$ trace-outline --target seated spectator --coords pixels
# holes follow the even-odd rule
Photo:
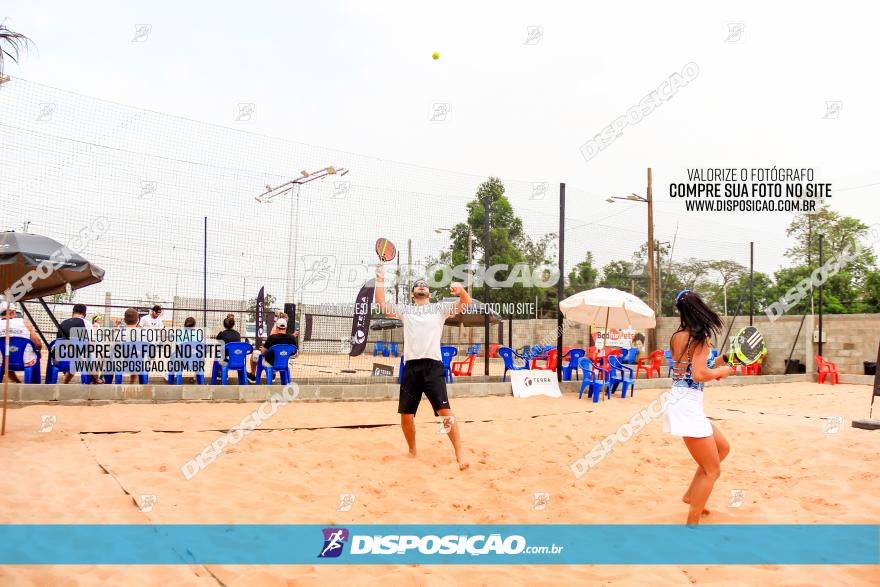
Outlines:
[[[124,314],[123,319],[115,319],[115,326],[119,328],[139,328],[139,315],[136,309],[132,308],[128,308]]]
[[[177,348],[179,348],[183,345],[196,345],[198,339],[190,334],[178,331],[177,333],[176,340]],[[186,365],[192,367],[197,366],[198,360],[192,355],[188,356],[181,354],[176,354],[175,358],[188,364]],[[195,329],[197,323],[195,318],[191,316],[186,318],[183,325],[183,329]],[[195,375],[197,371],[188,371]],[[195,383],[195,378],[192,379]]]
[[[139,315],[136,309],[132,308],[128,308],[125,312],[122,320],[116,319],[115,322],[116,327],[124,329],[130,329],[139,328]],[[136,384],[138,379],[136,374],[132,373],[130,376],[130,384]]]
[[[10,337],[20,337],[30,339],[39,353],[42,347],[42,343],[33,326],[22,318],[17,317],[17,309],[15,303],[9,303],[5,302],[0,302],[0,315],[2,315],[2,319],[0,319],[0,333],[5,337],[8,322]],[[23,359],[25,366],[31,366],[36,363],[38,356],[29,345],[24,351]],[[15,383],[20,383],[17,374],[11,371],[9,372],[10,380]]]
[[[103,319],[103,315],[99,314],[96,314],[93,318],[91,322],[91,323],[92,328],[100,328],[102,327]]]
[[[86,305],[80,303],[73,305],[71,318],[65,319],[59,326],[56,339],[71,340],[71,330],[75,328],[90,328],[89,324],[85,320],[87,309]],[[74,375],[74,373],[69,372],[64,374],[64,383],[66,384],[70,382]]]
[[[240,332],[234,329],[235,325],[235,319],[233,314],[228,314],[224,320],[223,323],[224,330],[217,334],[216,339],[220,340],[227,344],[233,342],[241,342],[241,337]]]
[[[164,328],[164,324],[160,317],[163,308],[158,304],[153,306],[148,314],[140,318],[138,325],[142,328],[157,328],[159,329]]]
[[[225,344],[236,342],[241,342],[241,337],[240,332],[234,329],[235,323],[234,315],[231,313],[226,316],[223,323],[224,330],[223,330],[217,334],[216,339],[221,341]],[[229,359],[228,351],[224,350],[225,360],[228,361]]]
[[[281,316],[286,316],[277,319],[269,337],[263,342],[259,350],[264,357],[264,363],[267,362],[271,364],[274,360],[274,353],[270,350],[273,346],[281,344],[288,344],[297,345],[297,339],[292,335],[286,333],[287,323],[286,315],[281,313]],[[253,354],[251,365],[253,369],[248,375],[251,380],[255,382],[255,375],[256,359]]]
[[[271,350],[272,347],[279,344],[285,344],[296,345],[298,341],[296,337],[286,332],[287,324],[286,318],[281,318],[276,321],[275,327],[269,337],[264,341],[260,351],[265,356],[265,360],[271,364],[274,359],[274,355]]]

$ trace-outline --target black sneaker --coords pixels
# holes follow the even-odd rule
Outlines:
[[[248,380],[253,383],[256,383],[256,375],[249,372],[248,371],[247,376]]]

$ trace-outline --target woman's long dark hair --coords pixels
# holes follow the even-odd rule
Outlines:
[[[705,342],[711,337],[718,334],[723,325],[720,316],[705,304],[698,294],[689,290],[684,290],[677,296],[676,307],[680,315],[681,321],[678,331],[688,331],[692,338],[700,343]]]

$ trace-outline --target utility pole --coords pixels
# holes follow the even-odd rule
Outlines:
[[[823,282],[820,282],[818,288],[818,355],[822,357],[823,349]],[[824,233],[820,232],[818,236],[818,259],[819,267],[822,267],[824,262],[823,253],[823,247]]]
[[[656,278],[654,258],[654,238],[653,215],[652,184],[652,168],[647,168],[647,187],[646,194],[648,217],[648,248],[647,252],[649,267],[649,305],[657,315],[656,292]],[[656,333],[655,329],[649,329],[648,334],[648,348],[650,352],[656,349]]]
[[[484,295],[484,301],[486,312],[484,316],[484,374],[487,378],[490,374],[489,356],[490,338],[490,316],[488,311],[490,300],[490,286],[484,281],[483,289]],[[487,272],[491,263],[490,232],[490,194],[486,193],[483,201],[484,213],[483,231],[484,249],[484,265]]]
[[[468,225],[467,242],[467,252],[468,272],[469,278],[467,286],[468,295],[472,295],[473,270],[472,261],[472,243],[473,239],[472,232],[470,225]]]
[[[662,287],[662,273],[661,252],[661,248],[657,246],[656,253],[656,264],[658,276],[657,285],[657,309],[656,313],[658,316],[662,315],[663,302]]]

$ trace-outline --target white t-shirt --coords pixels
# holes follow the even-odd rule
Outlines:
[[[404,360],[431,359],[442,362],[441,351],[441,340],[443,326],[447,318],[452,312],[451,306],[447,304],[427,304],[421,306],[415,305],[406,307],[399,315],[403,323],[404,333]]]
[[[164,328],[164,325],[160,317],[154,318],[148,313],[141,318],[138,324],[142,328]]]
[[[20,337],[30,340],[30,333],[25,324],[24,319],[20,318],[14,318],[9,321],[10,337]],[[26,365],[31,365],[36,361],[37,356],[29,344],[25,349],[23,359]],[[0,319],[0,337],[5,337],[7,319]]]

